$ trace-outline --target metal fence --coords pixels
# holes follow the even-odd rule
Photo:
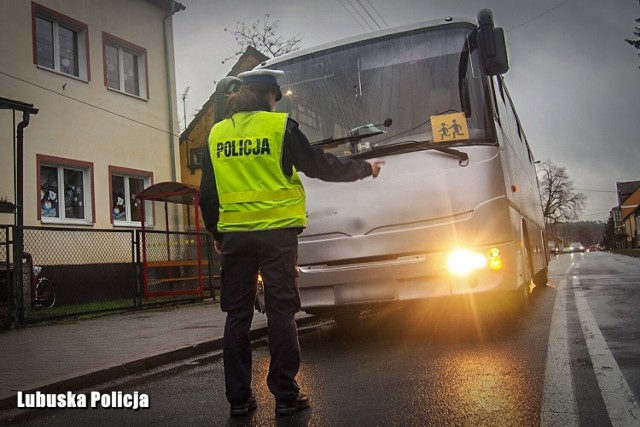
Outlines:
[[[13,286],[11,286],[13,279],[11,272],[10,255],[10,226],[0,226],[0,327],[5,328],[9,326],[13,320],[15,309],[15,302],[12,294]]]
[[[10,236],[12,226],[1,226],[0,231],[0,317],[10,324],[13,316],[17,323],[29,323],[56,318],[111,311],[123,311],[164,304],[177,303],[216,297],[214,281],[219,267],[219,259],[214,261],[211,249],[212,243],[208,234],[201,232],[198,240],[195,233],[179,232],[161,232],[165,241],[181,243],[201,240],[202,277],[206,277],[202,291],[196,294],[170,294],[145,298],[143,291],[142,261],[140,256],[142,240],[140,231],[128,230],[91,230],[53,227],[23,227],[24,252],[28,254],[21,259],[22,278],[17,280],[13,276],[13,267]],[[38,279],[44,277],[53,282],[56,298],[54,307],[47,308],[34,299],[34,287]],[[182,275],[190,279],[193,272],[178,268],[171,272],[177,280]],[[187,256],[193,248],[188,245],[180,248]],[[36,277],[32,263],[42,268]]]

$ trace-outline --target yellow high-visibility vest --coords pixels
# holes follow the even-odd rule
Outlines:
[[[290,178],[283,173],[281,166],[282,151],[287,118],[287,114],[262,111],[257,112],[240,112],[216,124],[211,130],[208,142],[220,203],[218,228],[220,232],[233,231],[266,230],[293,227],[302,227],[306,226],[305,192],[295,168]]]

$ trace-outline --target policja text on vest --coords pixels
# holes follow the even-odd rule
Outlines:
[[[237,141],[233,140],[224,142],[218,142],[216,148],[217,158],[219,158],[223,155],[226,157],[232,157],[271,154],[271,152],[268,138],[256,138],[255,145],[251,139]]]

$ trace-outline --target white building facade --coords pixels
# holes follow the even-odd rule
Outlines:
[[[31,104],[39,110],[24,130],[24,158],[22,164],[23,221],[25,226],[53,226],[91,228],[139,228],[142,219],[136,194],[154,183],[179,180],[177,100],[175,86],[172,18],[185,7],[172,0],[21,0],[0,2],[0,97]],[[22,113],[0,109],[0,197],[13,202],[17,201],[16,126],[22,119]],[[146,224],[163,227],[165,218],[153,218],[153,209],[148,209]],[[13,223],[11,214],[0,214],[0,224]]]

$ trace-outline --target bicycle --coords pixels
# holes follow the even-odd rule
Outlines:
[[[31,300],[33,309],[37,310],[45,308],[52,308],[55,304],[56,300],[55,283],[44,276],[40,277],[42,270],[41,266],[34,265],[32,255],[25,252],[23,256],[30,268]]]

